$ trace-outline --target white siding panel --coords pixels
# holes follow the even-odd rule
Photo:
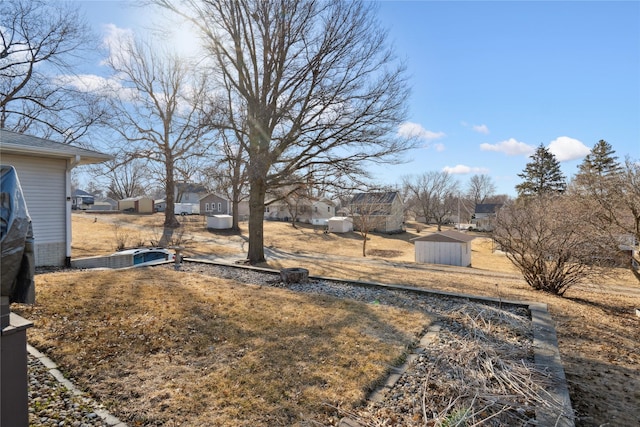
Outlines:
[[[37,253],[39,253],[38,246],[51,248],[56,247],[66,248],[66,185],[65,180],[66,160],[31,157],[3,154],[0,160],[2,164],[14,166],[17,172],[32,221]],[[48,261],[36,259],[36,265],[48,264]],[[64,248],[62,253],[59,258],[64,260],[65,254]]]

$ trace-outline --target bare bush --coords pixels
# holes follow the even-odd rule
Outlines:
[[[606,244],[603,236],[586,232],[569,212],[575,211],[571,198],[560,195],[541,195],[541,196],[518,201],[503,207],[498,213],[493,237],[509,259],[522,273],[527,283],[535,289],[562,296],[568,288],[600,271],[597,266],[608,263],[612,260],[596,255],[602,253],[602,247]]]
[[[125,249],[127,246],[128,238],[128,234],[126,230],[121,227],[121,225],[116,223],[113,227],[114,232],[115,244],[115,250],[118,251]]]

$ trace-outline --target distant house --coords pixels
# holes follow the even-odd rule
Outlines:
[[[381,192],[359,193],[354,196],[349,204],[350,215],[354,220],[354,228],[358,228],[358,216],[366,216],[376,219],[375,224],[375,229],[370,231],[376,231],[384,233],[397,233],[403,231],[404,213],[404,204],[398,192],[394,191],[388,192]]]
[[[140,213],[154,213],[154,202],[152,198],[146,197],[135,197],[131,198],[128,198],[118,201],[118,210],[123,212]]]
[[[166,210],[167,204],[165,199],[157,199],[159,200],[154,200],[154,211],[157,212],[163,212]]]
[[[335,215],[335,203],[327,198],[322,198],[318,200],[313,200],[302,198],[297,201],[295,208],[297,211],[296,221],[303,223],[307,223],[317,225],[327,225],[328,219]],[[291,207],[283,199],[270,203],[265,207],[264,218],[270,220],[291,221],[294,214],[290,211]]]
[[[118,204],[116,200],[106,197],[104,198],[100,198],[95,200],[92,210],[97,211],[108,211],[117,210]]]
[[[207,195],[209,192],[206,187],[200,184],[179,182],[175,184],[175,203],[189,203],[198,204],[201,198]]]
[[[471,266],[471,242],[475,237],[466,234],[451,230],[434,233],[416,238],[412,239],[415,245],[415,262],[420,263],[440,264],[467,267]]]
[[[476,204],[471,223],[475,225],[475,228],[481,231],[493,231],[493,221],[496,216],[498,211],[503,205],[502,203],[489,203],[485,204]]]
[[[92,209],[95,202],[95,199],[93,195],[85,191],[79,189],[75,189],[72,194],[72,210],[87,210]]]
[[[199,200],[200,208],[200,215],[208,216],[221,215],[230,215],[232,207],[231,206],[231,202],[227,199],[214,193],[210,193],[203,197]]]
[[[70,264],[71,254],[71,210],[72,206],[71,171],[75,166],[99,163],[112,159],[112,156],[102,153],[23,134],[0,129],[0,156],[2,164],[13,165],[17,172],[32,222],[35,241],[35,266],[62,266]]]

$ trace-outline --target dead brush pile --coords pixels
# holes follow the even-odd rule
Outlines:
[[[524,309],[509,311],[470,302],[439,318],[442,328],[435,343],[425,350],[392,389],[387,392],[383,401],[371,403],[364,409],[348,416],[365,426],[384,426],[393,425],[416,426],[523,426],[536,424],[536,409],[558,405],[545,390],[549,385],[548,376],[534,367],[531,324]]]

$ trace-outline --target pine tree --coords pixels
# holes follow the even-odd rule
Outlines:
[[[622,169],[621,165],[617,160],[617,156],[614,156],[615,151],[609,143],[605,140],[601,140],[595,144],[590,153],[584,159],[582,163],[578,166],[579,171],[574,178],[574,182],[580,189],[587,190],[596,187],[600,188],[606,186],[609,181],[621,173]]]
[[[525,197],[529,196],[564,192],[566,188],[566,180],[561,171],[559,162],[551,152],[541,144],[530,158],[532,159],[525,167],[523,173],[517,175],[525,180],[516,186],[519,197]]]

